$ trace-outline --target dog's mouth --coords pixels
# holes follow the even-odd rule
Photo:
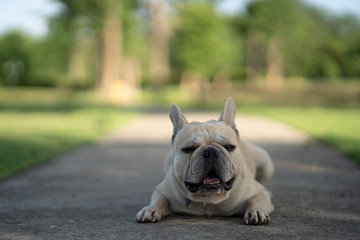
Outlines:
[[[193,193],[200,192],[209,192],[216,191],[220,188],[224,188],[227,192],[228,191],[232,188],[235,178],[236,177],[231,178],[229,181],[225,182],[221,181],[214,171],[210,171],[208,175],[199,183],[191,183],[186,181],[184,182],[186,187],[189,191]]]

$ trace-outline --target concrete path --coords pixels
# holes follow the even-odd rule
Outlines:
[[[154,224],[140,224],[135,221],[135,216],[138,210],[148,203],[153,189],[163,176],[163,160],[170,146],[171,124],[167,115],[148,115],[94,144],[80,148],[60,156],[46,164],[32,169],[0,184],[0,239],[197,239],[360,239],[360,168],[337,151],[312,141],[305,135],[287,126],[271,120],[248,116],[240,116],[236,122],[241,136],[266,148],[273,157],[277,173],[267,186],[273,193],[273,201],[275,208],[270,226],[244,226],[241,218],[227,218],[180,216],[168,217],[165,221]],[[218,114],[187,114],[189,120],[205,120],[218,117]]]

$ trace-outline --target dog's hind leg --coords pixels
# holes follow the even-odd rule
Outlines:
[[[255,146],[256,152],[255,156],[256,168],[255,179],[262,184],[266,183],[270,180],[274,173],[274,166],[270,156],[267,151],[257,146]]]

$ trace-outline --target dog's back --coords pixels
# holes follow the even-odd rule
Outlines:
[[[245,159],[245,161],[253,175],[256,180],[262,184],[266,183],[270,180],[274,173],[274,168],[273,163],[270,156],[267,151],[260,147],[248,142],[244,140],[240,140],[240,145],[241,151]]]

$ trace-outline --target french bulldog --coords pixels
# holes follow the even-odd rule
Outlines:
[[[272,177],[274,170],[272,161],[268,153],[263,149],[240,138],[235,122],[236,106],[231,98],[226,101],[224,109],[218,121],[212,120],[205,122],[193,122],[189,123],[177,105],[172,103],[170,116],[173,126],[172,149],[166,159],[167,171],[163,180],[155,189],[152,195],[150,204],[137,213],[136,220],[141,223],[162,221],[169,214],[182,214],[204,216],[224,216],[243,215],[244,223],[254,225],[266,224],[270,222],[270,214],[274,209],[271,199],[271,194],[263,185]]]

